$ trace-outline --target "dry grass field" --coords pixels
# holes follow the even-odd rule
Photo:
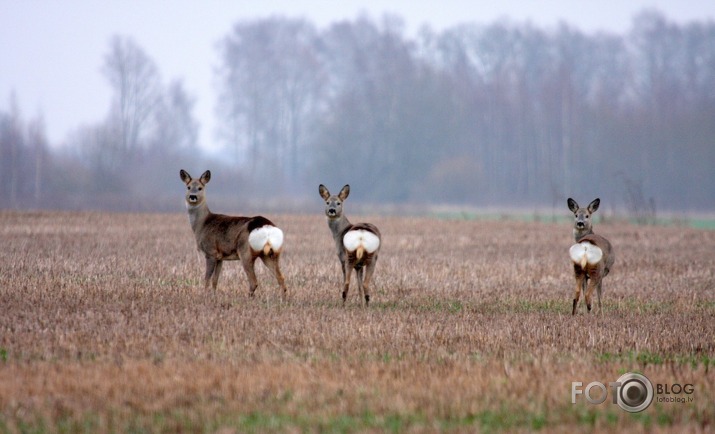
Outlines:
[[[254,299],[249,299],[246,279],[239,262],[226,262],[217,292],[202,289],[203,266],[185,214],[140,214],[0,212],[0,432],[404,432],[545,431],[713,432],[715,421],[715,232],[678,227],[648,227],[596,223],[595,230],[611,239],[617,256],[615,268],[604,281],[604,314],[586,314],[582,303],[577,316],[571,317],[572,277],[567,252],[571,242],[571,225],[509,221],[465,221],[418,218],[367,217],[382,230],[383,241],[369,309],[362,306],[353,288],[344,307],[340,295],[340,272],[329,230],[319,208],[314,215],[270,215],[287,233],[282,263],[290,294],[283,303],[273,277],[259,264],[259,288]],[[655,384],[694,384],[692,396],[692,402],[653,402],[645,412],[630,414],[608,400],[602,404],[571,403],[571,382],[614,382],[622,373],[642,372]]]

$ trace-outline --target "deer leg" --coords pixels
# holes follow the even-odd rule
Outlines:
[[[257,278],[255,272],[255,263],[256,257],[249,253],[241,256],[242,264],[246,274],[249,280],[249,296],[253,297],[258,285]]]
[[[600,280],[597,286],[598,306],[599,310],[599,314],[602,314],[601,293],[602,295],[602,280]]]
[[[356,274],[358,286],[361,300],[363,298],[364,292],[363,281],[364,267],[362,267],[358,269],[357,268],[356,273]]]
[[[375,268],[377,258],[375,256],[366,267],[365,275],[363,283],[364,289],[364,293],[365,303],[367,307],[369,305],[370,297],[369,285]]]
[[[279,262],[279,255],[273,255],[271,256],[261,256],[262,261],[275,277],[279,286],[282,290],[282,296],[284,300],[287,294],[287,290],[284,277],[280,269]]]
[[[585,299],[587,307],[588,312],[590,313],[592,308],[592,298],[594,289],[599,286],[600,280],[592,278],[588,278],[588,286],[585,295]]]
[[[215,270],[217,261],[213,258],[207,256],[206,259],[206,268],[204,282],[204,286],[206,290],[208,290],[210,282]]]
[[[572,315],[575,315],[577,307],[578,302],[585,282],[585,275],[577,272],[575,277],[576,281],[576,287],[574,292],[573,301]]]
[[[343,304],[344,304],[347,298],[352,270],[352,266],[346,261],[345,263],[344,270],[344,284],[342,296],[343,300]]]
[[[222,268],[222,265],[223,261],[221,260],[216,260],[212,278],[212,286],[215,291],[217,289],[217,285]]]
[[[347,262],[344,256],[338,255],[340,261],[342,274],[343,274],[343,281],[345,280],[346,272],[346,262]]]

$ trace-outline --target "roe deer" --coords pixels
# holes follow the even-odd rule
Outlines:
[[[377,227],[369,223],[351,224],[343,212],[343,203],[348,197],[350,190],[349,185],[345,185],[337,195],[331,195],[328,189],[322,184],[319,187],[319,193],[326,203],[325,212],[328,224],[334,239],[342,269],[344,285],[342,294],[343,304],[346,300],[351,277],[352,270],[355,269],[361,297],[364,295],[366,307],[370,300],[369,284],[374,271],[381,243],[381,235]]]
[[[191,227],[195,236],[198,250],[204,254],[206,259],[206,268],[204,285],[207,290],[210,280],[215,291],[224,260],[240,260],[249,280],[249,295],[253,297],[258,285],[254,267],[256,259],[260,258],[266,266],[275,276],[285,298],[287,290],[284,277],[280,270],[279,261],[283,243],[283,232],[269,220],[263,216],[249,217],[230,216],[212,213],[208,207],[205,195],[205,188],[211,177],[210,170],[205,171],[199,179],[193,179],[185,170],[180,170],[180,179],[188,186],[185,198]]]
[[[568,198],[567,203],[569,209],[574,213],[575,219],[573,233],[576,244],[572,245],[569,251],[570,257],[574,265],[574,271],[576,282],[576,288],[574,293],[572,315],[575,315],[580,293],[584,293],[588,311],[590,312],[592,307],[592,295],[595,288],[597,291],[599,312],[602,312],[601,300],[602,288],[602,279],[607,276],[615,260],[611,244],[607,239],[602,236],[593,233],[591,216],[598,208],[600,204],[600,199],[596,198],[585,208],[581,208],[573,198]]]

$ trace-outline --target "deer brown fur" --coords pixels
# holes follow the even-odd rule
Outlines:
[[[576,284],[573,299],[572,315],[575,315],[580,294],[584,292],[587,309],[590,313],[592,306],[592,296],[595,289],[597,291],[599,312],[602,312],[601,298],[603,278],[608,275],[615,261],[612,245],[605,237],[593,233],[593,228],[591,216],[598,208],[601,200],[597,198],[585,208],[580,207],[575,200],[570,197],[567,201],[568,208],[574,213],[574,222],[573,235],[576,242],[570,249],[570,254],[574,267],[574,273]]]
[[[242,264],[249,281],[249,295],[253,297],[258,285],[254,267],[256,259],[260,258],[269,270],[274,274],[285,298],[287,290],[284,277],[280,269],[279,262],[283,241],[283,232],[266,218],[261,216],[250,217],[232,216],[211,213],[206,202],[205,189],[211,177],[211,173],[207,170],[197,179],[192,178],[186,171],[180,169],[180,177],[187,187],[185,198],[191,227],[194,234],[199,252],[204,254],[206,262],[204,285],[207,289],[210,281],[214,290],[216,289],[223,262],[227,260],[240,260]]]
[[[319,187],[319,194],[325,201],[325,215],[334,240],[343,275],[343,289],[342,296],[344,304],[347,298],[352,271],[355,270],[360,293],[364,298],[366,306],[370,300],[370,284],[376,264],[381,244],[381,233],[375,225],[368,223],[351,224],[343,210],[343,204],[350,192],[350,185],[345,185],[337,195],[331,195],[328,189],[322,184]]]

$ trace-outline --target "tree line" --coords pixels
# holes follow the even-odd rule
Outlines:
[[[674,23],[658,12],[646,11],[634,17],[630,30],[624,34],[587,34],[565,24],[551,30],[505,20],[485,25],[466,24],[436,32],[427,27],[408,37],[400,17],[388,16],[378,20],[361,17],[319,29],[308,20],[277,17],[237,22],[219,44],[216,77],[219,84],[216,113],[223,150],[219,160],[205,156],[197,142],[199,126],[193,114],[195,100],[178,80],[165,86],[153,61],[131,38],[118,36],[110,41],[102,70],[114,95],[104,122],[75,129],[62,147],[48,146],[41,117],[25,123],[12,97],[7,109],[0,110],[0,150],[4,182],[0,206],[172,209],[177,206],[177,170],[201,160],[225,178],[216,194],[256,203],[269,196],[279,208],[282,200],[314,199],[319,182],[338,188],[349,182],[356,199],[373,203],[444,203],[477,206],[542,207],[560,204],[569,195],[589,200],[599,195],[614,207],[642,213],[644,209],[713,210],[715,199],[715,22]]]

